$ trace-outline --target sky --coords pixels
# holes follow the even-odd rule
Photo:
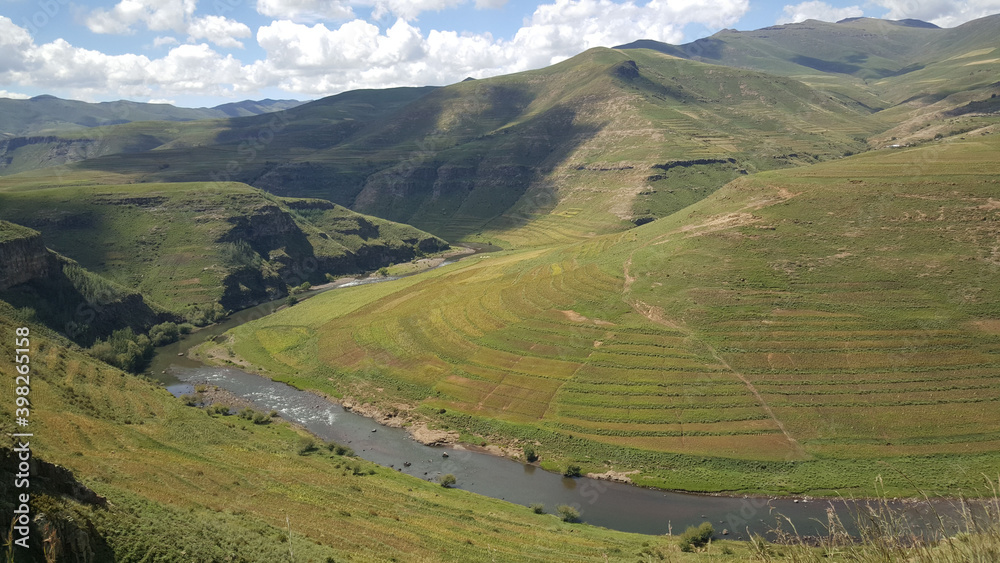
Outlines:
[[[450,84],[468,77],[481,78],[548,66],[595,46],[613,46],[639,39],[652,39],[681,45],[725,28],[747,30],[808,19],[835,21],[848,17],[917,18],[949,28],[1000,11],[1000,0],[830,0],[812,0],[794,4],[773,0],[469,0],[0,0],[0,97],[26,98],[42,94],[93,102],[123,99],[200,107],[247,99],[315,99],[353,89]]]

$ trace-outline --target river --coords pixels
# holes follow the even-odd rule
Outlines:
[[[717,538],[726,530],[730,539],[747,539],[750,534],[765,534],[775,526],[779,515],[789,518],[801,535],[823,535],[831,506],[848,523],[855,504],[839,500],[717,496],[669,492],[586,478],[567,478],[521,462],[459,447],[429,447],[412,440],[405,430],[380,426],[372,420],[349,411],[323,397],[234,368],[209,366],[186,356],[187,350],[236,326],[274,312],[284,303],[280,300],[235,313],[221,323],[198,331],[176,343],[159,348],[148,372],[176,396],[193,392],[195,384],[215,385],[245,399],[263,411],[276,410],[284,419],[302,425],[320,438],[350,445],[358,456],[387,467],[393,467],[416,478],[433,480],[449,472],[457,477],[457,488],[523,505],[541,503],[553,514],[558,505],[570,505],[580,510],[582,522],[617,530],[647,534],[679,533],[689,526],[708,521],[714,525]],[[906,510],[922,519],[928,512],[928,503],[914,503]],[[394,278],[381,278],[360,283],[391,282]],[[495,252],[495,248],[477,248],[477,252]],[[335,287],[302,295],[306,298]]]

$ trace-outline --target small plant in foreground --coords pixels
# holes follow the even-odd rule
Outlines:
[[[533,503],[528,506],[530,507],[535,514],[540,514],[544,513],[544,508],[545,510],[544,504],[540,503]]]
[[[711,523],[705,522],[696,528],[692,526],[687,528],[684,533],[680,536],[680,545],[681,551],[688,552],[695,551],[693,549],[702,547],[708,543],[714,533],[714,529]]]
[[[557,507],[557,512],[562,520],[569,523],[577,522],[580,517],[579,511],[574,507],[567,505],[561,505]]]

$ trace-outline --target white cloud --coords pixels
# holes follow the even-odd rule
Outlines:
[[[154,59],[134,54],[113,55],[73,46],[62,38],[37,46],[25,30],[0,17],[0,59],[4,66],[0,68],[0,77],[4,82],[42,90],[64,92],[76,99],[104,98],[109,94],[130,99],[160,97],[167,95],[201,95],[230,96],[237,92],[253,91],[258,88],[251,71],[252,67],[243,65],[231,55],[221,55],[205,43],[174,46],[164,57]]]
[[[10,92],[6,90],[0,89],[0,98],[17,99],[19,100],[28,99],[32,96],[27,95],[13,92]]]
[[[783,15],[777,20],[777,24],[796,23],[811,19],[829,22],[835,22],[846,18],[859,17],[864,15],[863,9],[856,5],[839,8],[818,0],[813,0],[794,5],[785,5],[783,9]]]
[[[887,19],[903,19],[912,18],[931,22],[943,27],[953,27],[974,19],[1000,13],[1000,0],[969,0],[965,1],[943,0],[922,0],[918,2],[910,0],[875,0],[874,3],[889,10],[883,17]]]
[[[354,18],[354,13],[351,7],[346,1],[312,0],[257,0],[257,12],[263,15],[281,20],[305,21],[331,20],[336,21]]]
[[[221,47],[232,48],[242,48],[243,44],[235,38],[243,38],[251,36],[251,30],[244,24],[221,16],[211,15],[193,19],[187,29],[190,40],[206,39],[213,42]]]
[[[33,43],[28,31],[16,25],[8,17],[0,16],[0,78],[10,71],[23,69],[25,64],[24,55],[27,48]]]
[[[352,20],[332,29],[323,24],[307,25],[290,21],[276,21],[258,29],[257,41],[267,54],[267,58],[254,64],[254,75],[292,92],[312,95],[324,95],[354,88],[453,83],[468,76],[482,77],[547,66],[595,46],[610,46],[644,38],[678,43],[683,39],[683,27],[695,21],[713,29],[734,24],[749,8],[747,0],[727,0],[706,5],[694,0],[653,0],[645,5],[607,0],[557,0],[540,6],[511,39],[495,39],[489,33],[473,34],[434,30],[425,34],[402,17],[383,33],[373,24],[360,20]]]
[[[176,105],[176,100],[167,99],[155,98],[150,100],[146,103],[155,104],[161,104]]]
[[[153,39],[153,46],[158,47],[170,45],[176,45],[180,43],[175,37],[169,36],[159,36]]]
[[[97,9],[91,12],[85,19],[85,23],[92,32],[103,34],[129,34],[134,32],[133,26],[141,23],[153,31],[170,31],[187,34],[190,41],[206,39],[221,47],[236,48],[244,46],[237,38],[250,37],[251,31],[249,27],[240,22],[216,15],[201,17],[194,16],[197,0],[122,0],[109,10]]]

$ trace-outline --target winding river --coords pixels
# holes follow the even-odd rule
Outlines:
[[[283,302],[273,302],[232,314],[226,321],[194,333],[173,344],[160,348],[148,372],[176,396],[193,392],[195,384],[208,383],[246,399],[262,411],[276,410],[284,419],[300,424],[322,439],[350,445],[360,457],[424,480],[450,473],[457,477],[457,488],[523,505],[542,502],[549,513],[559,505],[572,505],[580,511],[582,522],[612,529],[647,534],[679,533],[687,527],[710,521],[719,538],[725,529],[730,539],[747,539],[750,534],[765,534],[774,527],[780,514],[793,522],[798,532],[805,535],[823,535],[829,507],[835,509],[847,523],[854,507],[841,500],[714,496],[669,492],[586,478],[567,478],[523,463],[460,447],[429,447],[412,440],[404,429],[382,427],[370,419],[349,411],[317,395],[234,368],[209,366],[186,356],[187,350],[234,327],[274,312]],[[927,503],[913,503],[906,510],[920,518],[928,511]],[[389,282],[396,277],[350,283]],[[346,284],[304,294],[305,298]],[[497,250],[491,247],[479,247],[476,253]]]

